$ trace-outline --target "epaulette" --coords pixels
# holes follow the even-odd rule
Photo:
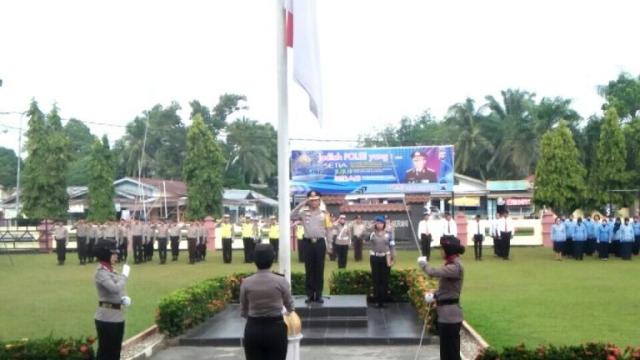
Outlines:
[[[284,274],[273,271],[272,272],[273,274],[284,277],[285,275]]]

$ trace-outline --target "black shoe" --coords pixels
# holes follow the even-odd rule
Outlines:
[[[315,301],[310,297],[309,296],[306,300],[305,298],[305,303],[308,304],[312,303],[313,302]]]
[[[380,309],[385,308],[386,308],[386,305],[383,303],[379,303],[375,306],[378,308],[382,308]]]
[[[316,298],[315,302],[321,304],[325,303],[324,302],[323,298],[321,297],[317,298]]]

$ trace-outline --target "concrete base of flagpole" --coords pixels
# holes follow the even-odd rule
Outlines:
[[[287,355],[286,360],[300,360],[300,343],[303,337],[303,335],[301,334],[300,334],[288,337],[288,344]]]

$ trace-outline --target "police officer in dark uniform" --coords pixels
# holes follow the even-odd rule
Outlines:
[[[307,296],[307,303],[314,302],[323,303],[322,294],[324,282],[324,270],[325,256],[326,252],[333,253],[331,241],[331,229],[332,225],[329,213],[325,210],[320,208],[320,194],[313,190],[307,193],[307,199],[293,209],[291,215],[292,220],[301,220],[304,230],[304,238],[305,284]]]
[[[290,314],[294,309],[294,303],[289,284],[283,275],[269,272],[275,257],[275,253],[271,244],[256,244],[254,261],[258,270],[255,274],[244,279],[241,284],[240,295],[241,316],[247,318],[243,341],[246,360],[286,360],[288,340],[287,335],[287,328],[283,318],[283,306]]]
[[[412,153],[411,157],[414,167],[406,172],[405,177],[405,183],[437,183],[437,176],[435,171],[431,169],[426,166],[426,160],[423,154],[419,150]]]
[[[106,240],[100,240],[96,245],[94,251],[99,262],[95,276],[95,283],[98,295],[98,307],[95,313],[95,322],[98,338],[98,345],[97,360],[119,360],[124,330],[124,318],[123,311],[124,307],[131,305],[131,299],[126,295],[125,286],[129,275],[130,269],[128,265],[124,264],[122,274],[118,274],[113,267],[117,263],[118,251],[114,242]]]
[[[484,228],[480,222],[481,219],[480,215],[476,215],[475,220],[472,224],[473,228],[473,234],[474,252],[475,260],[482,260],[482,244],[484,240]]]

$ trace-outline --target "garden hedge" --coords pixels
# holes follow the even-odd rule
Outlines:
[[[540,346],[536,348],[526,348],[523,344],[513,347],[507,347],[501,350],[489,348],[476,357],[476,360],[532,360],[536,359],[545,360],[590,360],[594,359],[609,360],[636,360],[640,359],[640,347],[637,348],[629,347],[622,349],[613,344],[595,343],[587,343],[587,344],[572,346]]]
[[[92,346],[96,340],[94,337],[61,339],[61,338],[46,337],[38,339],[24,339],[16,341],[0,341],[0,360],[59,360],[63,359],[68,360],[80,360],[95,359],[95,354]]]

